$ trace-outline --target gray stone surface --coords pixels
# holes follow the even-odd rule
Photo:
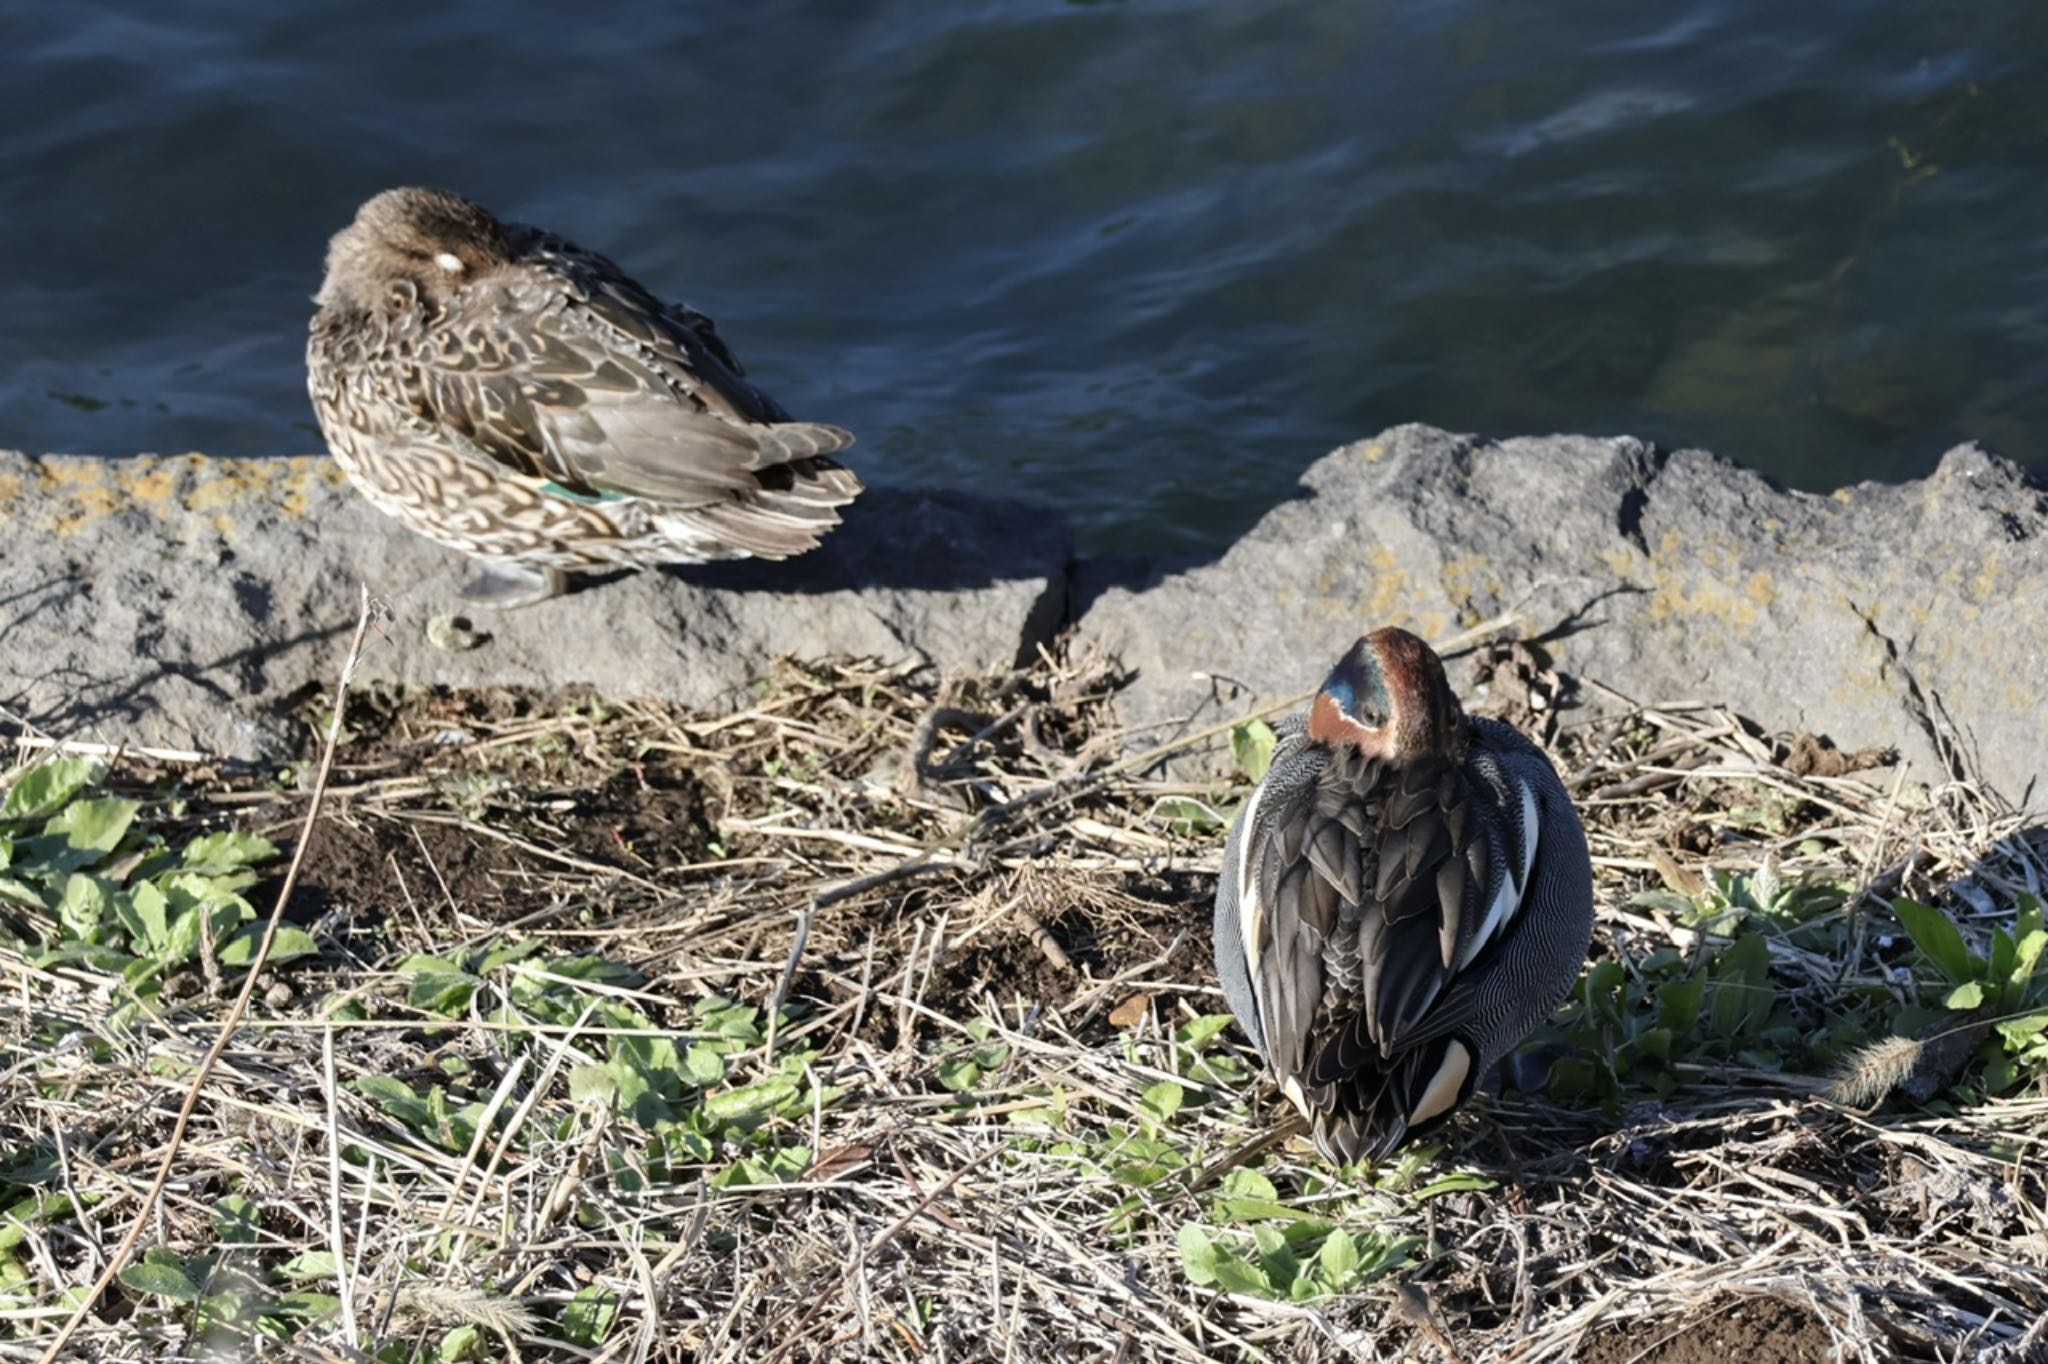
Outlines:
[[[1176,571],[1081,573],[1079,636],[1119,656],[1141,676],[1122,701],[1126,723],[1172,728],[1226,718],[1254,698],[1277,699],[1311,689],[1352,638],[1382,623],[1401,623],[1434,640],[1513,609],[1566,673],[1582,678],[1581,702],[1611,704],[1593,680],[1643,702],[1695,699],[1726,704],[1773,729],[1824,733],[1842,746],[1896,745],[1921,780],[1940,780],[1958,765],[1935,735],[1957,736],[1986,779],[2017,801],[2048,765],[2041,696],[2048,685],[2048,494],[2012,464],[1970,446],[1951,450],[1929,478],[1902,485],[1863,484],[1828,496],[1790,492],[1731,462],[1694,450],[1665,455],[1634,441],[1550,436],[1492,443],[1407,425],[1325,456],[1304,475],[1305,496],[1274,509],[1217,561]]]
[[[1168,566],[1130,558],[1071,565],[1068,533],[1048,509],[954,495],[871,489],[818,552],[787,564],[739,564],[621,576],[527,610],[469,617],[488,637],[475,649],[436,648],[427,625],[456,608],[462,561],[374,513],[325,459],[35,458],[0,453],[0,713],[66,736],[272,757],[295,753],[303,737],[280,717],[301,697],[330,686],[363,581],[392,604],[393,621],[365,658],[364,679],[453,686],[595,687],[610,696],[729,702],[779,654],[925,658],[948,670],[1005,666],[1074,617],[1081,642],[1119,655],[1139,676],[1121,701],[1125,721],[1164,733],[1307,690],[1358,633],[1392,621],[1436,639],[1513,610],[1592,706],[1612,703],[1596,683],[1638,700],[1722,702],[1775,730],[1824,733],[1846,748],[1897,745],[1922,779],[1937,780],[1960,765],[1935,736],[1961,736],[1964,760],[2016,800],[2048,764],[2039,700],[2048,680],[2048,493],[2007,462],[1962,446],[1923,481],[1813,495],[1792,492],[1704,452],[1659,453],[1635,441],[1552,436],[1490,443],[1410,425],[1331,453],[1306,472],[1303,489],[1213,562]]]
[[[653,697],[715,706],[767,671],[776,656],[872,655],[887,660],[922,658],[949,670],[1007,666],[1051,635],[1065,613],[1071,538],[1058,518],[1041,509],[959,494],[870,489],[818,551],[786,564],[743,563],[625,575],[511,614],[466,613],[486,638],[474,648],[450,650],[428,642],[429,622],[460,608],[454,592],[468,572],[462,560],[379,515],[344,485],[332,461],[313,457],[263,459],[30,457],[0,452],[0,705],[8,715],[66,737],[198,749],[247,758],[290,755],[301,739],[281,714],[311,688],[330,686],[356,615],[359,582],[391,604],[392,621],[364,658],[361,679],[456,686],[594,687],[613,697]]]

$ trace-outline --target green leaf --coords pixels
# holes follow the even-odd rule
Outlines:
[[[31,1227],[62,1217],[72,1215],[75,1211],[72,1197],[64,1192],[40,1195],[32,1194],[19,1199],[0,1213],[0,1255],[11,1253],[27,1239]],[[18,1167],[14,1172],[18,1177],[23,1173]]]
[[[593,1285],[581,1289],[564,1309],[562,1320],[564,1336],[570,1343],[592,1349],[601,1344],[618,1312],[620,1303],[618,1294]]]
[[[212,1221],[215,1234],[223,1243],[233,1245],[254,1245],[261,1239],[261,1209],[245,1195],[231,1193],[222,1197],[216,1204]]]
[[[1198,837],[1212,834],[1223,829],[1226,822],[1220,813],[1208,804],[1190,797],[1174,796],[1162,798],[1155,803],[1152,813],[1153,817],[1166,825],[1171,832],[1181,837]]]
[[[1242,1223],[1263,1220],[1282,1220],[1299,1222],[1312,1219],[1313,1215],[1270,1198],[1248,1197],[1218,1198],[1212,1205],[1213,1215],[1223,1221]]]
[[[1213,1286],[1223,1291],[1264,1297],[1273,1295],[1271,1285],[1265,1275],[1242,1257],[1218,1245],[1207,1228],[1192,1223],[1183,1225],[1177,1236],[1185,1270],[1191,1282],[1201,1286]]]
[[[718,1049],[700,1042],[692,1045],[684,1055],[682,1067],[684,1076],[692,1084],[700,1088],[707,1087],[722,1082],[726,1074],[726,1063],[723,1055]]]
[[[1985,992],[1981,983],[1977,981],[1968,981],[1952,989],[1944,999],[1944,1007],[1954,1010],[1968,1010],[1977,1008],[1984,1002]]]
[[[264,1309],[265,1315],[305,1320],[320,1320],[335,1317],[339,1311],[340,1301],[335,1295],[306,1291],[298,1291],[280,1294],[272,1298]]]
[[[1219,1192],[1227,1197],[1260,1199],[1274,1202],[1278,1197],[1276,1188],[1269,1177],[1258,1171],[1240,1166],[1230,1171],[1219,1185]]]
[[[1977,962],[1967,948],[1957,925],[1944,912],[1907,897],[1898,897],[1893,902],[1893,911],[1918,948],[1952,983],[1961,984],[1977,975]]]
[[[159,952],[166,943],[168,934],[167,898],[153,882],[142,882],[117,899],[113,909],[127,930],[135,947],[139,950]]]
[[[503,967],[527,960],[544,948],[544,943],[538,939],[531,939],[517,943],[488,950],[476,965],[475,973],[481,976],[487,976],[492,972]]]
[[[58,906],[58,917],[68,935],[86,943],[101,942],[103,928],[112,911],[113,897],[109,883],[98,877],[75,872],[67,878],[63,895]]]
[[[153,1252],[151,1257],[125,1267],[118,1276],[122,1284],[133,1291],[186,1303],[197,1302],[201,1294],[182,1262],[158,1257],[162,1252]]]
[[[426,954],[411,954],[400,960],[395,969],[401,974],[413,975],[436,974],[465,974],[463,964],[456,959]]]
[[[1618,1026],[1622,1018],[1624,994],[1627,980],[1626,973],[1618,963],[1611,959],[1603,959],[1588,970],[1581,986],[1589,1015]]]
[[[2008,1049],[2015,1052],[2023,1050],[2038,1039],[2048,1038],[2048,1009],[2019,1018],[2001,1021],[1994,1026]]]
[[[400,970],[413,974],[414,979],[408,993],[408,1003],[414,1007],[444,1017],[458,1017],[467,1009],[481,983],[477,978],[458,970],[411,967],[401,962]],[[443,964],[427,958],[438,966]],[[415,962],[422,959],[407,959]]]
[[[1217,1251],[1208,1230],[1199,1224],[1187,1223],[1182,1225],[1177,1234],[1177,1242],[1181,1253],[1184,1271],[1191,1282],[1199,1286],[1207,1286],[1215,1282],[1215,1263]]]
[[[459,1364],[484,1358],[488,1340],[477,1324],[466,1324],[450,1330],[440,1341],[436,1349],[438,1364]]]
[[[278,847],[259,835],[240,831],[224,831],[197,837],[183,849],[182,862],[187,869],[205,873],[225,872],[270,861],[279,855]]]
[[[0,901],[9,902],[37,912],[47,911],[48,907],[44,897],[29,885],[12,877],[0,876]]]
[[[393,1077],[381,1075],[363,1075],[352,1082],[355,1089],[369,1099],[385,1112],[415,1130],[431,1130],[431,1114],[427,1103],[407,1085]]]
[[[1169,1081],[1155,1084],[1146,1089],[1141,1097],[1140,1102],[1145,1111],[1161,1123],[1169,1123],[1182,1106],[1185,1091],[1179,1084]]]
[[[613,1039],[612,1052],[615,1063],[629,1067],[651,1092],[666,1098],[679,1097],[684,1086],[681,1060],[672,1039],[665,1036],[625,1036]]]
[[[1459,1172],[1440,1177],[1416,1190],[1412,1196],[1417,1202],[1455,1192],[1492,1190],[1497,1187],[1496,1180],[1472,1172]]]
[[[719,996],[710,996],[692,1006],[699,1030],[717,1034],[747,1047],[758,1044],[762,1039],[758,1020],[760,1011],[752,1006],[734,1004]]]
[[[1262,719],[1253,719],[1233,727],[1231,735],[1232,752],[1237,765],[1247,778],[1255,783],[1263,779],[1269,769],[1276,742],[1275,731]]]
[[[571,1068],[569,1079],[569,1090],[572,1100],[579,1103],[594,1102],[609,1103],[619,1092],[619,1085],[612,1066],[597,1064],[579,1064]]]
[[[161,939],[148,944],[146,950],[150,950],[167,964],[177,964],[191,959],[198,953],[203,937],[203,931],[209,911],[203,905],[190,905],[177,915]]]
[[[1259,1297],[1274,1297],[1274,1287],[1264,1272],[1242,1256],[1226,1250],[1218,1250],[1214,1267],[1216,1287],[1226,1292]]]
[[[1176,1041],[1198,1051],[1234,1022],[1234,1016],[1228,1013],[1201,1015],[1184,1025],[1176,1032]]]
[[[98,797],[73,801],[44,823],[43,837],[59,840],[67,851],[58,857],[62,870],[73,870],[97,861],[116,848],[128,831],[140,806],[138,802],[115,797]]]
[[[704,1111],[710,1116],[721,1121],[731,1121],[755,1117],[768,1113],[794,1097],[801,1087],[794,1081],[783,1077],[774,1077],[751,1085],[706,1097],[703,1103]]]
[[[1324,1280],[1332,1289],[1341,1291],[1347,1288],[1356,1275],[1361,1262],[1356,1242],[1350,1234],[1341,1230],[1332,1231],[1325,1239],[1317,1258],[1319,1269]]]
[[[1294,1250],[1280,1231],[1270,1226],[1261,1226],[1253,1229],[1254,1239],[1258,1249],[1260,1269],[1272,1290],[1284,1294],[1289,1292],[1300,1275],[1300,1264]]]
[[[1711,1006],[1714,1034],[1733,1041],[1753,1037],[1766,1022],[1775,1003],[1776,990],[1768,981],[1769,946],[1760,934],[1747,932],[1738,935],[1714,963],[1711,972],[1715,986]]]
[[[2019,935],[2015,944],[2014,963],[2005,980],[2021,997],[2048,949],[2048,931],[2036,927]]]
[[[1981,1077],[1984,1089],[1989,1093],[1998,1094],[2011,1087],[2018,1077],[2018,1069],[2003,1050],[1996,1050],[1990,1055],[1985,1057]]]
[[[1264,1219],[1294,1223],[1308,1223],[1315,1220],[1309,1213],[1280,1202],[1280,1194],[1272,1181],[1255,1169],[1246,1169],[1241,1164],[1217,1186],[1217,1198],[1210,1208],[1215,1217],[1235,1224]]]
[[[8,792],[4,803],[0,803],[0,819],[9,821],[34,819],[58,810],[78,792],[95,782],[101,775],[100,765],[94,760],[74,757],[54,759],[40,764],[23,775]]]
[[[1629,905],[1661,910],[1684,922],[1692,917],[1696,907],[1691,897],[1665,889],[1650,889],[1633,894],[1625,901]]]
[[[956,1093],[970,1092],[980,1082],[982,1075],[981,1067],[971,1059],[958,1059],[941,1062],[937,1068],[937,1079],[942,1087]]]
[[[1657,1008],[1659,1024],[1678,1036],[1689,1037],[1695,1030],[1703,1002],[1706,982],[1704,975],[1696,974],[1682,980],[1662,984],[1657,989]]]
[[[1661,1025],[1644,1031],[1633,1040],[1637,1051],[1660,1062],[1669,1062],[1676,1036],[1672,1029]]]
[[[2002,927],[1993,927],[1988,975],[1990,980],[1996,983],[2009,981],[2017,965],[2017,948],[2013,936]]]
[[[332,1252],[325,1250],[306,1251],[289,1259],[277,1269],[276,1273],[280,1278],[290,1281],[301,1281],[332,1278],[336,1277],[336,1261]]]
[[[299,958],[318,954],[318,944],[305,929],[291,924],[282,924],[279,928],[267,961],[273,966]],[[260,926],[252,925],[227,941],[220,951],[220,962],[230,966],[246,966],[252,962],[261,936]]]

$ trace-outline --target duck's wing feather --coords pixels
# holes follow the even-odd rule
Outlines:
[[[860,484],[828,457],[852,443],[852,435],[834,426],[786,421],[780,408],[746,381],[706,318],[656,301],[608,261],[545,237],[516,261],[497,267],[462,291],[403,374],[410,378],[406,400],[421,419],[437,421],[476,450],[512,472],[556,484],[575,496],[630,495],[684,505],[729,501],[792,482],[791,478],[830,473],[834,505],[858,493]]]
[[[1357,827],[1352,854],[1361,879],[1359,897],[1345,901],[1344,917],[1355,925],[1356,983],[1340,997],[1330,999],[1330,1022],[1309,1059],[1308,1082],[1327,1091],[1413,1047],[1426,1031],[1456,969],[1479,907],[1473,887],[1487,883],[1488,852],[1470,790],[1453,764],[1433,760],[1382,772],[1371,784],[1326,790],[1323,798],[1333,818]]]

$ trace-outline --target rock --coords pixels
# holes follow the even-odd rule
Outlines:
[[[732,702],[780,656],[921,658],[949,671],[1006,667],[1050,638],[1065,614],[1071,536],[1046,509],[961,494],[869,489],[818,551],[786,563],[738,563],[625,575],[514,613],[463,612],[454,592],[469,571],[462,560],[372,510],[326,458],[37,457],[0,452],[0,715],[65,737],[209,751],[242,758],[279,758],[300,752],[303,739],[284,712],[314,690],[330,688],[357,616],[359,582],[388,603],[393,616],[365,654],[359,680],[454,686],[592,687],[616,698],[645,697],[709,706]]]
[[[0,458],[0,716],[69,737],[276,758],[299,753],[304,737],[284,716],[299,700],[331,686],[364,580],[394,611],[359,677],[408,684],[577,688],[711,706],[735,702],[777,655],[921,658],[954,671],[1006,666],[1051,637],[1077,605],[1079,641],[1119,656],[1139,677],[1119,699],[1124,721],[1152,739],[1306,691],[1353,638],[1379,623],[1402,623],[1438,641],[1511,611],[1537,650],[1493,658],[1489,675],[1526,708],[1688,700],[1723,703],[1773,729],[1854,750],[1897,747],[1922,780],[1977,773],[2017,801],[2044,768],[2040,695],[2048,668],[2048,493],[2015,466],[1970,446],[1951,451],[1929,478],[1896,486],[1865,484],[1827,496],[1790,492],[1733,463],[1696,450],[1665,454],[1636,441],[1562,436],[1491,443],[1410,425],[1329,454],[1306,473],[1304,495],[1276,509],[1212,563],[1114,558],[1073,566],[1067,529],[1047,510],[952,493],[870,489],[818,551],[785,564],[744,563],[619,576],[520,612],[457,614],[464,562],[372,511],[325,458]]]
[[[1410,424],[1331,453],[1304,475],[1305,496],[1276,508],[1217,561],[1196,567],[1083,575],[1078,636],[1139,671],[1139,682],[1121,698],[1123,721],[1159,737],[1309,690],[1354,637],[1381,623],[1400,623],[1438,641],[1511,610],[1578,688],[1577,703],[1706,701],[1724,704],[1772,729],[1825,735],[1844,748],[1897,747],[1921,781],[1977,774],[2018,802],[2043,771],[2042,698],[2048,667],[2048,493],[2016,466],[1968,445],[1950,451],[1930,477],[1901,485],[1862,484],[1828,496],[1794,492],[1704,451],[1659,452],[1635,440],[1562,436],[1489,442]]]

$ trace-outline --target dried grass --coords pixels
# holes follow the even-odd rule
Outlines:
[[[1120,677],[1085,658],[1000,678],[946,679],[862,663],[784,668],[751,707],[717,717],[646,705],[538,705],[518,698],[384,698],[382,727],[341,751],[321,832],[363,852],[355,886],[331,884],[319,924],[329,955],[280,972],[220,1061],[157,1212],[151,1240],[188,1254],[212,1247],[215,1200],[232,1189],[263,1209],[260,1258],[337,1251],[345,1310],[281,1343],[200,1337],[186,1315],[115,1294],[72,1343],[80,1358],[176,1360],[236,1353],[351,1361],[378,1339],[431,1351],[466,1323],[483,1358],[635,1360],[1205,1360],[1213,1358],[1547,1360],[1581,1358],[1596,1327],[1650,1349],[1731,1295],[1771,1295],[1805,1305],[1845,1360],[2037,1358],[2048,1308],[2048,1094],[1858,1112],[1826,1099],[1827,1079],[1730,1066],[1693,1070],[1674,1094],[1616,1115],[1502,1098],[1460,1123],[1433,1173],[1479,1169],[1498,1187],[1418,1199],[1410,1188],[1322,1188],[1317,1157],[1299,1140],[1264,1155],[1261,1169],[1297,1208],[1418,1242],[1414,1264],[1357,1292],[1292,1304],[1191,1286],[1174,1233],[1210,1211],[1195,1172],[1281,1118],[1269,1095],[1222,1091],[1189,1077],[1174,1029],[1223,1006],[1207,967],[1209,903],[1221,837],[1175,832],[1161,801],[1235,796],[1122,753],[1108,704]],[[1595,724],[1535,716],[1586,815],[1597,869],[1602,951],[1628,964],[1704,931],[1628,899],[1647,887],[1696,889],[1706,868],[1847,880],[1845,953],[1773,948],[1772,977],[1786,997],[1821,1016],[1854,991],[1901,997],[1909,988],[1882,903],[1906,892],[1988,924],[2044,882],[2042,830],[1972,785],[1793,773],[1784,744],[1716,707],[1649,705]],[[637,982],[599,986],[677,1030],[705,993],[792,1010],[736,1078],[766,1074],[773,1055],[799,1045],[840,1098],[782,1126],[813,1158],[789,1180],[715,1189],[728,1151],[682,1178],[638,1180],[649,1153],[633,1121],[571,1096],[571,1078],[618,1031],[591,1023],[509,1030],[488,1014],[442,1019],[407,1004],[406,955],[526,937],[637,967]],[[9,1154],[48,1153],[48,1188],[80,1200],[76,1217],[23,1223],[3,1356],[31,1358],[134,1213],[223,1002],[192,981],[131,1030],[108,1025],[114,982],[83,969],[40,970],[5,951],[0,1133]],[[167,823],[288,833],[306,797],[286,784],[180,755],[121,759],[120,776]],[[456,1057],[505,1126],[458,1152],[420,1139],[352,1086],[360,1076],[444,1077]],[[1188,1092],[1169,1134],[1191,1163],[1144,1188],[1104,1178],[1089,1153],[1114,1148],[1162,1079]],[[673,798],[673,837],[578,824],[600,791],[616,807]],[[558,1338],[564,1304],[593,1286],[617,1295],[618,1319],[594,1348]],[[938,1083],[947,1054],[978,1040],[1009,1049],[966,1095]],[[1870,1109],[1904,1072],[1895,1046],[1883,1074],[1837,1095]],[[29,1040],[55,1018],[65,1039],[40,1054]],[[1058,1141],[1032,1122],[1063,1111]]]

